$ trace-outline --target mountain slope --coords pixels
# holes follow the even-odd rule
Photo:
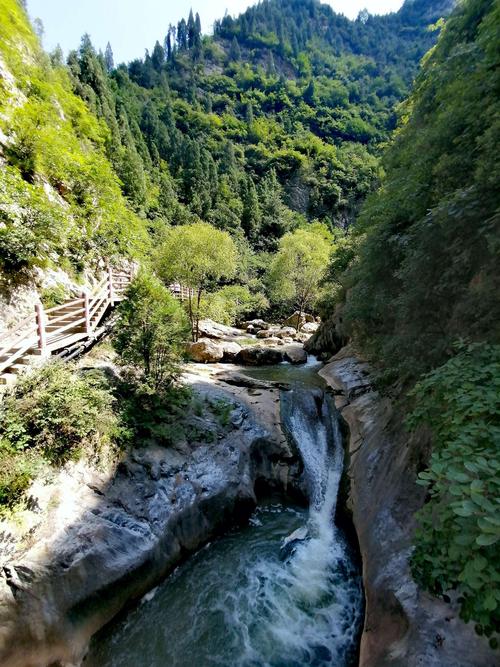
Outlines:
[[[110,60],[96,54],[87,37],[68,59],[75,89],[107,123],[111,130],[110,157],[123,183],[123,190],[138,212],[161,227],[161,221],[177,224],[197,216],[246,239],[258,251],[273,251],[281,234],[306,220],[319,219],[332,226],[345,226],[351,223],[361,201],[378,181],[377,148],[387,139],[395,120],[394,107],[406,93],[421,56],[435,40],[436,32],[427,31],[427,21],[437,19],[450,4],[417,0],[389,17],[363,16],[352,22],[313,0],[269,0],[251,8],[236,20],[227,17],[216,24],[214,37],[202,37],[198,20],[193,15],[170,28],[162,46],[158,41],[146,58],[112,69]]]
[[[100,258],[137,251],[146,238],[142,222],[129,210],[121,193],[119,183],[105,154],[108,131],[106,125],[92,116],[80,98],[73,94],[66,68],[59,62],[51,62],[41,49],[28,21],[25,11],[16,0],[4,0],[0,6],[0,162],[2,173],[0,184],[0,267],[4,287],[29,278],[35,267],[59,266],[76,273],[90,262],[98,262]]]

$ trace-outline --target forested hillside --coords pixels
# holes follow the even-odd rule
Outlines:
[[[354,23],[314,0],[269,0],[251,8],[235,21],[228,16],[216,24],[214,37],[203,37],[197,14],[169,29],[163,43],[157,42],[145,58],[115,68],[110,47],[103,56],[97,54],[86,36],[78,50],[70,54],[68,61],[74,89],[111,128],[107,152],[123,184],[123,191],[137,212],[158,229],[161,221],[176,224],[200,218],[247,240],[255,250],[274,251],[281,236],[306,220],[319,219],[331,227],[348,225],[352,220],[360,202],[376,183],[378,146],[387,139],[395,121],[394,106],[406,95],[420,58],[434,42],[438,34],[427,27],[449,9],[449,3],[407,2],[400,12],[384,17],[361,16]]]
[[[107,157],[105,148],[109,135],[107,125],[93,116],[80,98],[73,93],[67,68],[61,62],[51,61],[41,49],[24,12],[17,0],[3,0],[0,5],[0,268],[3,289],[31,278],[34,267],[59,266],[75,273],[103,257],[136,254],[146,247],[147,237],[144,224],[130,208],[121,193],[119,181]]]

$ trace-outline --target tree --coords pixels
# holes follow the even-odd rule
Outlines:
[[[162,278],[167,284],[176,280],[193,291],[188,298],[188,312],[191,323],[193,341],[198,340],[199,332],[200,303],[203,292],[217,284],[222,279],[230,279],[235,275],[238,261],[238,254],[235,244],[227,232],[218,230],[208,223],[198,222],[182,226],[171,228],[159,253],[159,271]]]
[[[106,46],[104,57],[105,64],[107,72],[110,73],[114,68],[114,58],[112,48],[110,42],[108,42]]]
[[[165,52],[163,48],[158,41],[156,41],[151,58],[153,67],[156,71],[160,71],[164,63],[165,59]]]
[[[118,319],[113,340],[113,345],[123,361],[140,368],[146,381],[156,389],[167,387],[178,374],[178,363],[183,342],[189,330],[184,311],[165,286],[156,278],[146,273],[140,273],[127,289],[126,298],[120,306]]]
[[[325,272],[331,247],[331,236],[325,225],[315,223],[306,228],[301,228],[291,233],[286,234],[280,241],[279,250],[272,260],[268,275],[268,281],[272,298],[276,301],[290,302],[300,312],[297,321],[297,330],[299,330],[301,317],[306,308],[311,306],[319,294],[319,288]]]

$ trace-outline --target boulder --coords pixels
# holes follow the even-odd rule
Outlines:
[[[222,361],[225,352],[223,343],[219,343],[207,338],[202,338],[196,342],[187,344],[186,351],[191,359],[197,362],[204,362],[202,363]]]
[[[306,313],[299,313],[299,311],[295,311],[290,317],[283,321],[283,327],[293,327],[297,330],[297,325],[300,325],[299,330],[307,323],[313,323],[316,321],[314,316],[310,314]]]
[[[258,331],[256,335],[257,335],[257,338],[267,338],[272,336],[276,336],[278,334],[279,330],[278,328],[271,328],[267,329],[263,329]]]
[[[222,343],[223,353],[223,361],[228,361],[233,362],[236,358],[242,348],[238,343],[225,341]]]
[[[237,356],[237,362],[246,365],[256,366],[277,364],[283,362],[283,353],[275,348],[256,346],[250,346],[241,350]]]
[[[292,364],[299,364],[306,363],[308,357],[307,353],[301,345],[289,345],[284,348],[284,359]]]
[[[283,340],[275,336],[272,336],[268,338],[265,338],[261,341],[263,345],[268,346],[268,345],[273,346],[281,346],[285,344]]]
[[[318,329],[320,325],[316,322],[307,322],[301,326],[301,333],[311,333],[309,334],[315,333]]]
[[[244,322],[243,324],[243,328],[246,328],[248,331],[248,327],[253,327],[254,330],[267,329],[269,329],[271,325],[263,320],[261,319],[255,319],[253,320]]]
[[[273,335],[275,335],[280,338],[294,338],[297,332],[296,331],[293,327],[284,327],[280,329]]]
[[[199,322],[199,333],[203,338],[220,339],[230,339],[242,335],[242,333],[239,329],[221,324],[209,319],[206,319]]]

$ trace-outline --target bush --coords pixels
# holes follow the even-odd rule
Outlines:
[[[189,334],[189,326],[183,309],[161,282],[151,275],[141,272],[127,289],[126,298],[120,306],[118,319],[112,344],[124,363],[132,365],[141,371],[146,382],[151,384],[156,389],[169,386],[179,373],[178,363],[183,343]]]
[[[202,301],[201,308],[201,313],[203,317],[207,317],[223,324],[232,325],[236,324],[240,320],[252,316],[258,317],[269,307],[269,303],[267,299],[262,293],[252,294],[247,287],[236,285],[225,287],[214,293],[207,294]]]
[[[413,569],[417,579],[428,589],[438,594],[450,589],[458,589],[462,600],[461,615],[467,621],[473,619],[487,635],[500,631],[500,412],[500,345],[475,344],[460,347],[457,355],[442,366],[427,375],[417,384],[411,393],[418,403],[409,419],[409,427],[414,428],[421,424],[429,425],[433,434],[433,451],[428,470],[420,474],[418,483],[428,487],[429,499],[417,516],[420,526],[416,536],[416,549],[413,559]]]
[[[60,465],[70,458],[78,456],[84,447],[91,446],[95,450],[115,437],[119,423],[113,412],[114,399],[100,377],[78,374],[72,365],[57,362],[48,364],[41,369],[21,378],[13,389],[5,396],[0,408],[0,506],[11,506],[19,500],[40,467],[43,463]]]

